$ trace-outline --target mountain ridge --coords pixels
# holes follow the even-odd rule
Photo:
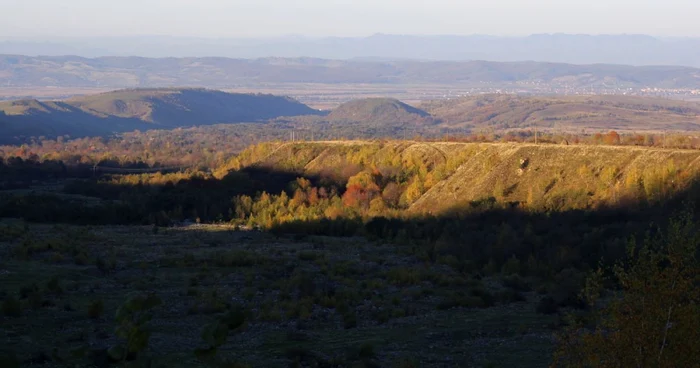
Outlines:
[[[700,67],[700,38],[688,37],[657,37],[641,34],[606,34],[598,35],[555,33],[544,33],[525,36],[463,35],[404,35],[379,33],[364,37],[308,37],[300,36],[261,38],[218,39],[156,36],[124,37],[93,37],[47,40],[40,42],[13,40],[0,41],[0,54],[59,55],[74,54],[87,57],[110,56],[173,57],[200,57],[217,56],[237,58],[256,58],[273,56],[286,57],[312,57],[330,59],[375,58],[391,59],[466,60],[482,59],[497,61],[514,61],[531,60],[583,64],[602,63],[644,65],[683,65]]]
[[[631,89],[655,88],[670,89],[700,89],[700,69],[680,66],[638,66],[603,64],[572,64],[549,62],[496,62],[479,60],[467,61],[424,61],[406,60],[384,61],[351,61],[311,58],[286,58],[274,57],[255,59],[236,59],[220,57],[194,58],[166,58],[120,57],[87,58],[70,56],[50,56],[34,57],[18,55],[0,55],[0,85],[21,88],[48,88],[54,86],[65,88],[157,88],[189,86],[224,89],[245,86],[260,86],[268,83],[375,84],[406,85],[424,85],[437,84],[495,88],[509,86],[520,90],[534,92],[549,89],[561,89],[569,92],[599,90],[627,91]]]

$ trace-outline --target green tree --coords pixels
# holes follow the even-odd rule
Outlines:
[[[555,359],[554,366],[585,367],[697,367],[700,359],[700,293],[699,234],[692,215],[686,212],[670,223],[667,233],[649,237],[639,248],[634,241],[630,243],[627,262],[616,265],[612,270],[610,280],[605,279],[605,271],[601,268],[589,279],[583,295],[591,305],[596,306],[594,316],[595,327],[587,328],[575,324],[563,335]],[[611,281],[620,290],[608,298],[600,298],[602,286]]]
[[[124,361],[131,357],[135,357],[142,352],[148,347],[150,336],[150,330],[147,325],[152,318],[152,309],[161,304],[161,300],[154,294],[143,295],[141,294],[131,295],[123,305],[118,308],[115,318],[117,323],[115,330],[116,335],[123,340],[117,344],[110,348],[108,352],[111,358],[117,361]]]

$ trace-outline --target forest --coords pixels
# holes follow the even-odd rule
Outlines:
[[[129,254],[118,249],[90,253],[58,239],[54,245],[50,234],[85,230],[85,242],[125,225],[156,239],[175,236],[191,226],[197,231],[196,243],[209,242],[213,253],[194,249],[173,267],[202,267],[207,291],[187,291],[200,300],[204,297],[219,322],[204,327],[203,337],[208,347],[195,351],[199,363],[220,365],[238,349],[217,351],[229,334],[248,333],[275,311],[285,314],[284,320],[308,321],[312,326],[299,329],[311,335],[334,330],[319,321],[319,308],[336,310],[347,330],[368,318],[384,323],[428,316],[425,307],[455,316],[491,310],[511,316],[500,308],[525,308],[535,321],[547,321],[551,337],[530,366],[691,366],[700,360],[696,339],[700,330],[699,241],[695,214],[700,207],[698,179],[700,151],[671,147],[695,144],[670,135],[625,136],[614,132],[589,136],[521,135],[452,137],[449,141],[427,140],[400,141],[264,142],[239,150],[237,140],[223,140],[220,150],[201,149],[210,132],[197,127],[186,134],[175,131],[170,140],[153,132],[128,134],[128,139],[45,140],[18,147],[2,147],[5,156],[1,162],[0,218],[20,219],[24,225],[3,226],[3,251],[15,262],[65,263],[67,255],[80,265],[94,263],[104,277],[115,277],[130,268]],[[323,356],[331,351],[308,343],[304,351],[286,350],[290,366],[445,366],[424,356],[392,357],[374,351],[387,345],[372,340],[341,362]],[[265,235],[265,242],[314,246],[300,253],[283,256],[296,288],[290,297],[282,295],[288,286],[257,283],[275,269],[259,250],[225,250],[232,238],[244,243]],[[217,293],[224,292],[209,279],[215,272],[253,266],[247,286],[258,287],[264,297],[279,287],[278,299],[259,301],[254,292],[242,305],[216,307]],[[320,255],[326,248],[352,252],[355,242],[364,259],[380,258],[363,283],[378,283],[376,296],[337,294],[312,281],[317,266],[347,294],[370,287],[354,285],[364,261],[337,260],[334,251]],[[117,354],[110,350],[108,359],[136,363],[159,356],[145,345]],[[485,361],[476,354],[456,363],[471,366],[509,366],[508,356],[494,356]],[[406,293],[422,284],[435,286],[437,295],[419,294],[405,307]],[[30,303],[31,286],[19,300],[5,294],[3,308]],[[31,235],[39,224],[70,226],[39,237]],[[45,361],[82,361],[57,352]],[[375,302],[375,312],[364,314],[361,300]],[[142,308],[157,308],[146,298],[134,304]],[[122,234],[112,238],[129,244],[132,235]],[[378,295],[394,295],[389,308]],[[640,304],[646,294],[655,301]],[[316,264],[311,269],[300,266],[304,262]],[[153,274],[154,285],[165,280]],[[241,329],[240,320],[247,320],[248,329]],[[386,307],[388,316],[375,315]],[[144,172],[107,171],[103,168]]]

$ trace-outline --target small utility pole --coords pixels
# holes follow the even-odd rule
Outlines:
[[[538,130],[536,125],[535,127],[535,143],[537,146],[538,142]]]
[[[663,148],[666,148],[666,130],[664,130],[663,133],[663,144],[662,142]]]

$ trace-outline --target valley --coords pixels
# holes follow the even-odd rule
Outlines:
[[[429,1],[207,0],[39,1],[4,1],[0,20],[0,368],[700,368],[700,48],[699,3],[687,0],[654,1]]]
[[[63,166],[62,162],[5,159],[0,170],[6,189],[0,191],[0,282],[4,344],[0,354],[7,367],[25,364],[110,366],[124,359],[135,364],[148,361],[157,366],[373,366],[422,367],[545,366],[566,349],[558,343],[572,325],[569,318],[593,318],[591,306],[577,296],[589,274],[603,260],[607,264],[625,260],[630,239],[643,239],[652,222],[676,231],[673,236],[690,236],[682,205],[695,207],[700,151],[642,147],[539,144],[390,141],[323,141],[315,142],[269,142],[250,147],[215,164],[212,168],[145,173],[93,172],[91,165]],[[133,304],[152,317],[133,331],[148,331],[146,342],[123,354],[119,312]]]
[[[690,366],[700,358],[692,343],[698,339],[698,238],[695,213],[700,207],[700,103],[631,95],[474,94],[434,84],[406,88],[387,84],[310,84],[256,87],[239,94],[200,88],[136,88],[50,99],[31,98],[0,102],[0,342],[0,366],[83,367],[496,367],[593,366],[601,354],[629,365],[639,353],[627,343],[608,348],[612,342],[644,337],[651,348],[671,305],[674,328],[665,366]],[[263,93],[283,90],[300,99]],[[654,303],[638,303],[651,294]]]

